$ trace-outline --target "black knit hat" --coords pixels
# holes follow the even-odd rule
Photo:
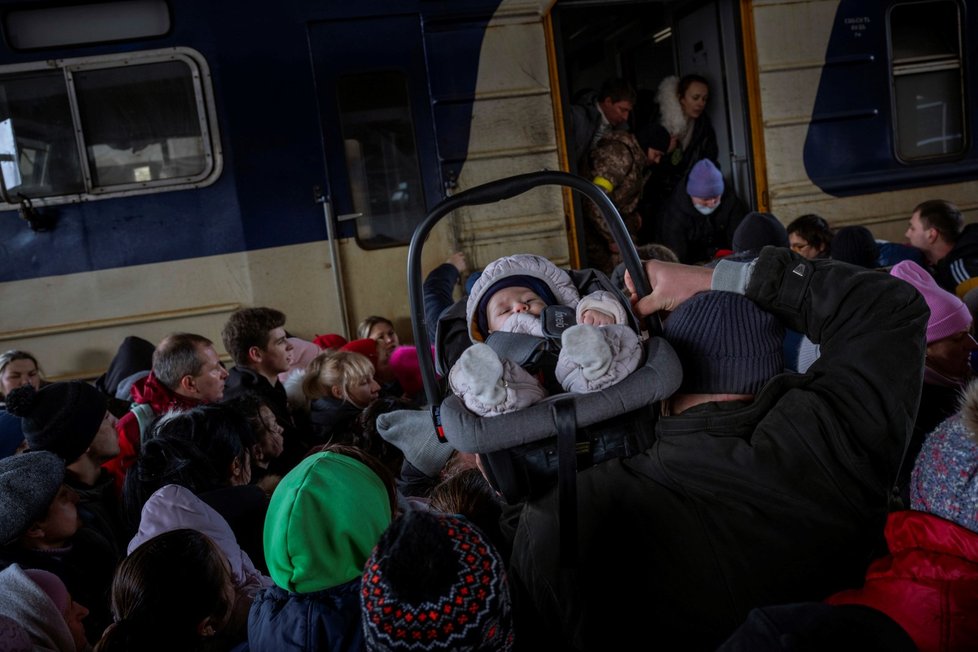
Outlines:
[[[463,517],[422,510],[411,510],[395,520],[382,536],[366,564],[361,586],[361,602],[366,649],[371,651],[430,650],[509,651],[513,645],[513,625],[508,586],[502,559],[482,532]]]
[[[734,251],[738,253],[748,251],[759,253],[762,248],[769,245],[781,247],[789,247],[789,240],[785,226],[771,213],[757,212],[749,212],[741,221],[735,230],[731,240]]]
[[[655,123],[650,123],[640,130],[636,136],[638,142],[643,152],[650,148],[658,151],[664,153],[668,150],[671,138],[669,132],[661,124]]]
[[[82,381],[52,383],[37,390],[27,384],[14,390],[8,395],[6,404],[8,412],[20,417],[24,436],[30,450],[46,450],[56,454],[69,464],[79,458],[90,446],[101,425],[107,409],[107,401],[104,395],[91,385]]]
[[[836,232],[831,243],[831,258],[866,268],[876,268],[879,255],[878,246],[872,232],[866,227],[859,225],[841,227]]]
[[[18,538],[35,522],[43,518],[62,485],[65,474],[65,462],[55,454],[45,451],[29,452],[0,459],[0,545],[10,544]]]
[[[769,379],[784,370],[783,353],[784,328],[774,316],[762,310],[746,297],[730,292],[710,291],[697,294],[683,303],[664,320],[664,336],[677,352],[683,368],[683,381],[678,393],[711,393],[756,394]]]

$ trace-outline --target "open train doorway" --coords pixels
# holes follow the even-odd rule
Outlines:
[[[710,97],[707,111],[717,136],[721,171],[741,198],[752,208],[757,206],[751,161],[748,106],[744,70],[739,3],[733,0],[715,0],[707,2],[632,0],[556,0],[551,13],[566,138],[571,142],[569,117],[571,104],[599,88],[604,80],[611,77],[623,77],[635,86],[639,96],[629,123],[635,130],[657,115],[656,93],[660,82],[669,75],[701,74],[709,81]],[[579,227],[581,212],[578,205],[575,211]]]

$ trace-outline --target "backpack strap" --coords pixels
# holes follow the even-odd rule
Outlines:
[[[146,442],[146,435],[150,424],[155,419],[156,415],[151,406],[147,403],[133,403],[130,408],[130,411],[135,414],[139,428],[140,436],[140,448]]]

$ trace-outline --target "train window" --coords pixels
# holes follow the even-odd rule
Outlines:
[[[953,157],[964,151],[965,139],[964,109],[962,91],[961,23],[957,3],[951,0],[894,5],[889,16],[890,44],[894,93],[895,139],[898,159],[905,161]]]
[[[190,50],[167,50],[90,58],[11,66],[0,69],[0,189],[4,203],[14,206],[26,197],[40,204],[69,202],[110,195],[147,193],[205,185],[215,181],[221,170],[210,87],[203,60]]]
[[[338,82],[337,99],[354,211],[361,214],[357,219],[357,239],[361,246],[369,248],[403,244],[409,242],[414,229],[426,213],[409,100],[407,80],[401,72],[372,72],[342,77]]]

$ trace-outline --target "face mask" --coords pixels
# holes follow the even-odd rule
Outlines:
[[[703,215],[710,215],[716,210],[719,205],[719,202],[717,205],[713,206],[694,205],[694,207],[697,211]]]

